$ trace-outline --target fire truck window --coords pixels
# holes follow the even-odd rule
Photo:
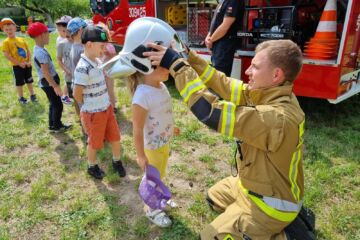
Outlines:
[[[129,0],[129,4],[144,4],[145,2],[145,0]]]
[[[100,15],[105,16],[107,15],[119,4],[119,0],[91,0],[90,3],[91,8],[94,14],[102,14]]]

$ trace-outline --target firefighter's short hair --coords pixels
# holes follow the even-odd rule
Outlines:
[[[263,50],[266,50],[268,56],[270,61],[274,67],[280,67],[284,72],[285,77],[285,81],[293,82],[297,77],[302,67],[302,53],[300,49],[297,44],[290,40],[270,40],[261,43],[256,47],[255,52],[257,53]]]

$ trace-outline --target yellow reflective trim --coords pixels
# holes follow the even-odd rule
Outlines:
[[[299,128],[299,142],[297,146],[298,149],[303,143],[303,139],[304,131],[305,120],[304,120],[300,123]]]
[[[297,150],[293,153],[290,165],[289,174],[289,179],[291,183],[291,191],[295,200],[298,201],[300,200],[300,189],[297,184],[298,169],[298,165],[302,155],[302,151],[301,147],[303,143],[304,128],[305,124],[305,120],[303,120],[299,125],[299,141],[297,146]]]
[[[215,72],[215,68],[211,67],[211,71],[209,75],[203,82],[206,83],[210,80]]]
[[[224,102],[224,105],[222,113],[222,122],[221,133],[224,134],[225,134],[226,129],[227,115],[228,117],[227,111],[228,103],[226,102]]]
[[[232,108],[231,111],[230,115],[231,119],[229,129],[229,134],[228,134],[231,138],[233,135],[234,128],[235,118],[235,105],[232,104],[231,107]]]
[[[180,91],[180,93],[183,97],[184,93],[185,95],[186,93],[191,86],[199,82],[201,82],[200,78],[197,78],[187,83],[184,88]]]
[[[233,135],[235,119],[235,105],[231,102],[223,101],[222,118],[221,134],[226,135],[232,137]]]
[[[301,158],[301,151],[299,148],[299,150],[293,153],[292,159],[290,165],[289,175],[289,179],[291,183],[291,191],[293,195],[295,200],[298,202],[300,199],[300,190],[297,184],[297,180],[296,182],[298,171],[298,165],[299,161]]]
[[[238,181],[239,185],[242,190],[258,207],[265,213],[269,216],[283,222],[290,222],[294,220],[298,214],[298,212],[283,212],[275,209],[267,205],[259,198],[252,195],[248,194],[248,190],[243,187],[241,181]]]
[[[243,82],[241,81],[242,80],[232,79],[231,84],[231,92],[230,101],[237,105],[241,104],[240,103],[241,97],[241,92],[243,88]]]
[[[210,65],[208,65],[200,76],[200,80],[201,78],[202,80],[208,71],[210,67]]]
[[[224,238],[223,240],[234,240],[234,238],[229,234],[227,234]]]
[[[243,83],[241,80],[237,80],[241,82],[239,83],[240,85],[237,90],[237,96],[238,96],[237,100],[235,104],[238,105],[240,104],[241,96],[242,95]]]
[[[187,102],[193,93],[201,89],[203,89],[206,87],[202,84],[194,88],[189,91],[187,96],[184,98],[184,102],[187,103]]]
[[[296,198],[295,198],[298,203],[300,200],[300,189],[297,184],[296,180],[298,175],[298,168],[299,170],[298,165],[300,160],[302,156],[302,150],[299,150],[298,159],[296,163],[296,169],[294,181],[295,181],[295,186],[298,191],[296,193]]]
[[[234,79],[232,79],[231,84],[231,92],[230,101],[235,103],[234,99],[235,93],[236,83]]]

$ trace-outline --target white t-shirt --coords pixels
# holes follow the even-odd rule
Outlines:
[[[97,67],[101,64],[100,61],[96,62],[92,61],[83,54],[82,53],[80,59],[76,67],[74,75],[74,84],[84,86],[83,95],[83,104],[81,107],[81,112],[88,112],[92,113],[105,111],[109,107],[110,103],[107,87],[104,74],[102,70]]]
[[[132,104],[136,104],[148,111],[147,120],[146,118],[144,129],[144,147],[147,149],[157,149],[168,143],[173,133],[173,119],[172,110],[171,97],[165,84],[161,83],[161,88],[156,88],[148,85],[142,84],[138,85],[135,92],[133,97]]]

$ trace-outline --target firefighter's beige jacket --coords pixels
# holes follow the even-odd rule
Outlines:
[[[210,127],[223,134],[234,137],[242,141],[242,147],[243,160],[237,159],[240,187],[252,195],[251,199],[255,196],[270,197],[266,204],[280,211],[280,215],[284,212],[291,211],[284,206],[289,203],[299,207],[298,212],[302,203],[304,187],[302,160],[302,149],[304,122],[304,114],[292,90],[293,84],[286,82],[280,86],[265,89],[247,90],[247,85],[238,80],[227,77],[213,68],[204,60],[191,51],[187,60],[179,59],[173,63],[170,69],[170,73],[175,79],[176,86],[184,100],[198,119]],[[280,216],[277,220],[286,221],[291,221],[295,215],[289,218]],[[220,100],[207,89],[212,89],[224,100]],[[278,204],[286,204],[277,208]],[[261,205],[257,204],[262,210]]]

